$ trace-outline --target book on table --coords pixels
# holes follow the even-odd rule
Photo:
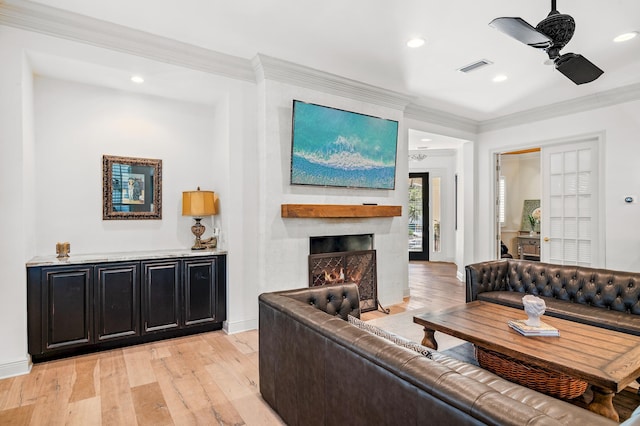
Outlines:
[[[512,320],[508,322],[509,326],[521,334],[525,336],[559,336],[559,330],[541,321],[539,326],[531,326],[526,324],[526,320]]]

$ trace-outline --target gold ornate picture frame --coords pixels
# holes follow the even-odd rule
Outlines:
[[[103,220],[137,220],[162,219],[162,160],[156,159],[135,158],[103,155]]]

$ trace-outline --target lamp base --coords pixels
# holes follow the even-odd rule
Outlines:
[[[196,222],[191,228],[192,233],[195,235],[195,243],[191,250],[203,250],[207,248],[206,246],[202,244],[201,237],[204,233],[207,228],[199,222],[203,219],[201,218],[194,218]]]

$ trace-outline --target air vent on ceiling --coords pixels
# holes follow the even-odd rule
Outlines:
[[[492,63],[492,62],[485,59],[482,59],[475,62],[462,67],[457,70],[464,73],[469,73],[469,72],[477,70],[482,67],[493,64]]]

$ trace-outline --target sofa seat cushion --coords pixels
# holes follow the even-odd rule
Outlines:
[[[598,307],[565,301],[543,296],[537,296],[544,300],[546,305],[545,315],[551,316],[630,334],[636,335],[640,335],[640,315],[633,315],[628,313],[615,311]],[[478,300],[482,300],[516,308],[523,309],[522,299],[524,293],[509,291],[492,291],[478,294]]]

